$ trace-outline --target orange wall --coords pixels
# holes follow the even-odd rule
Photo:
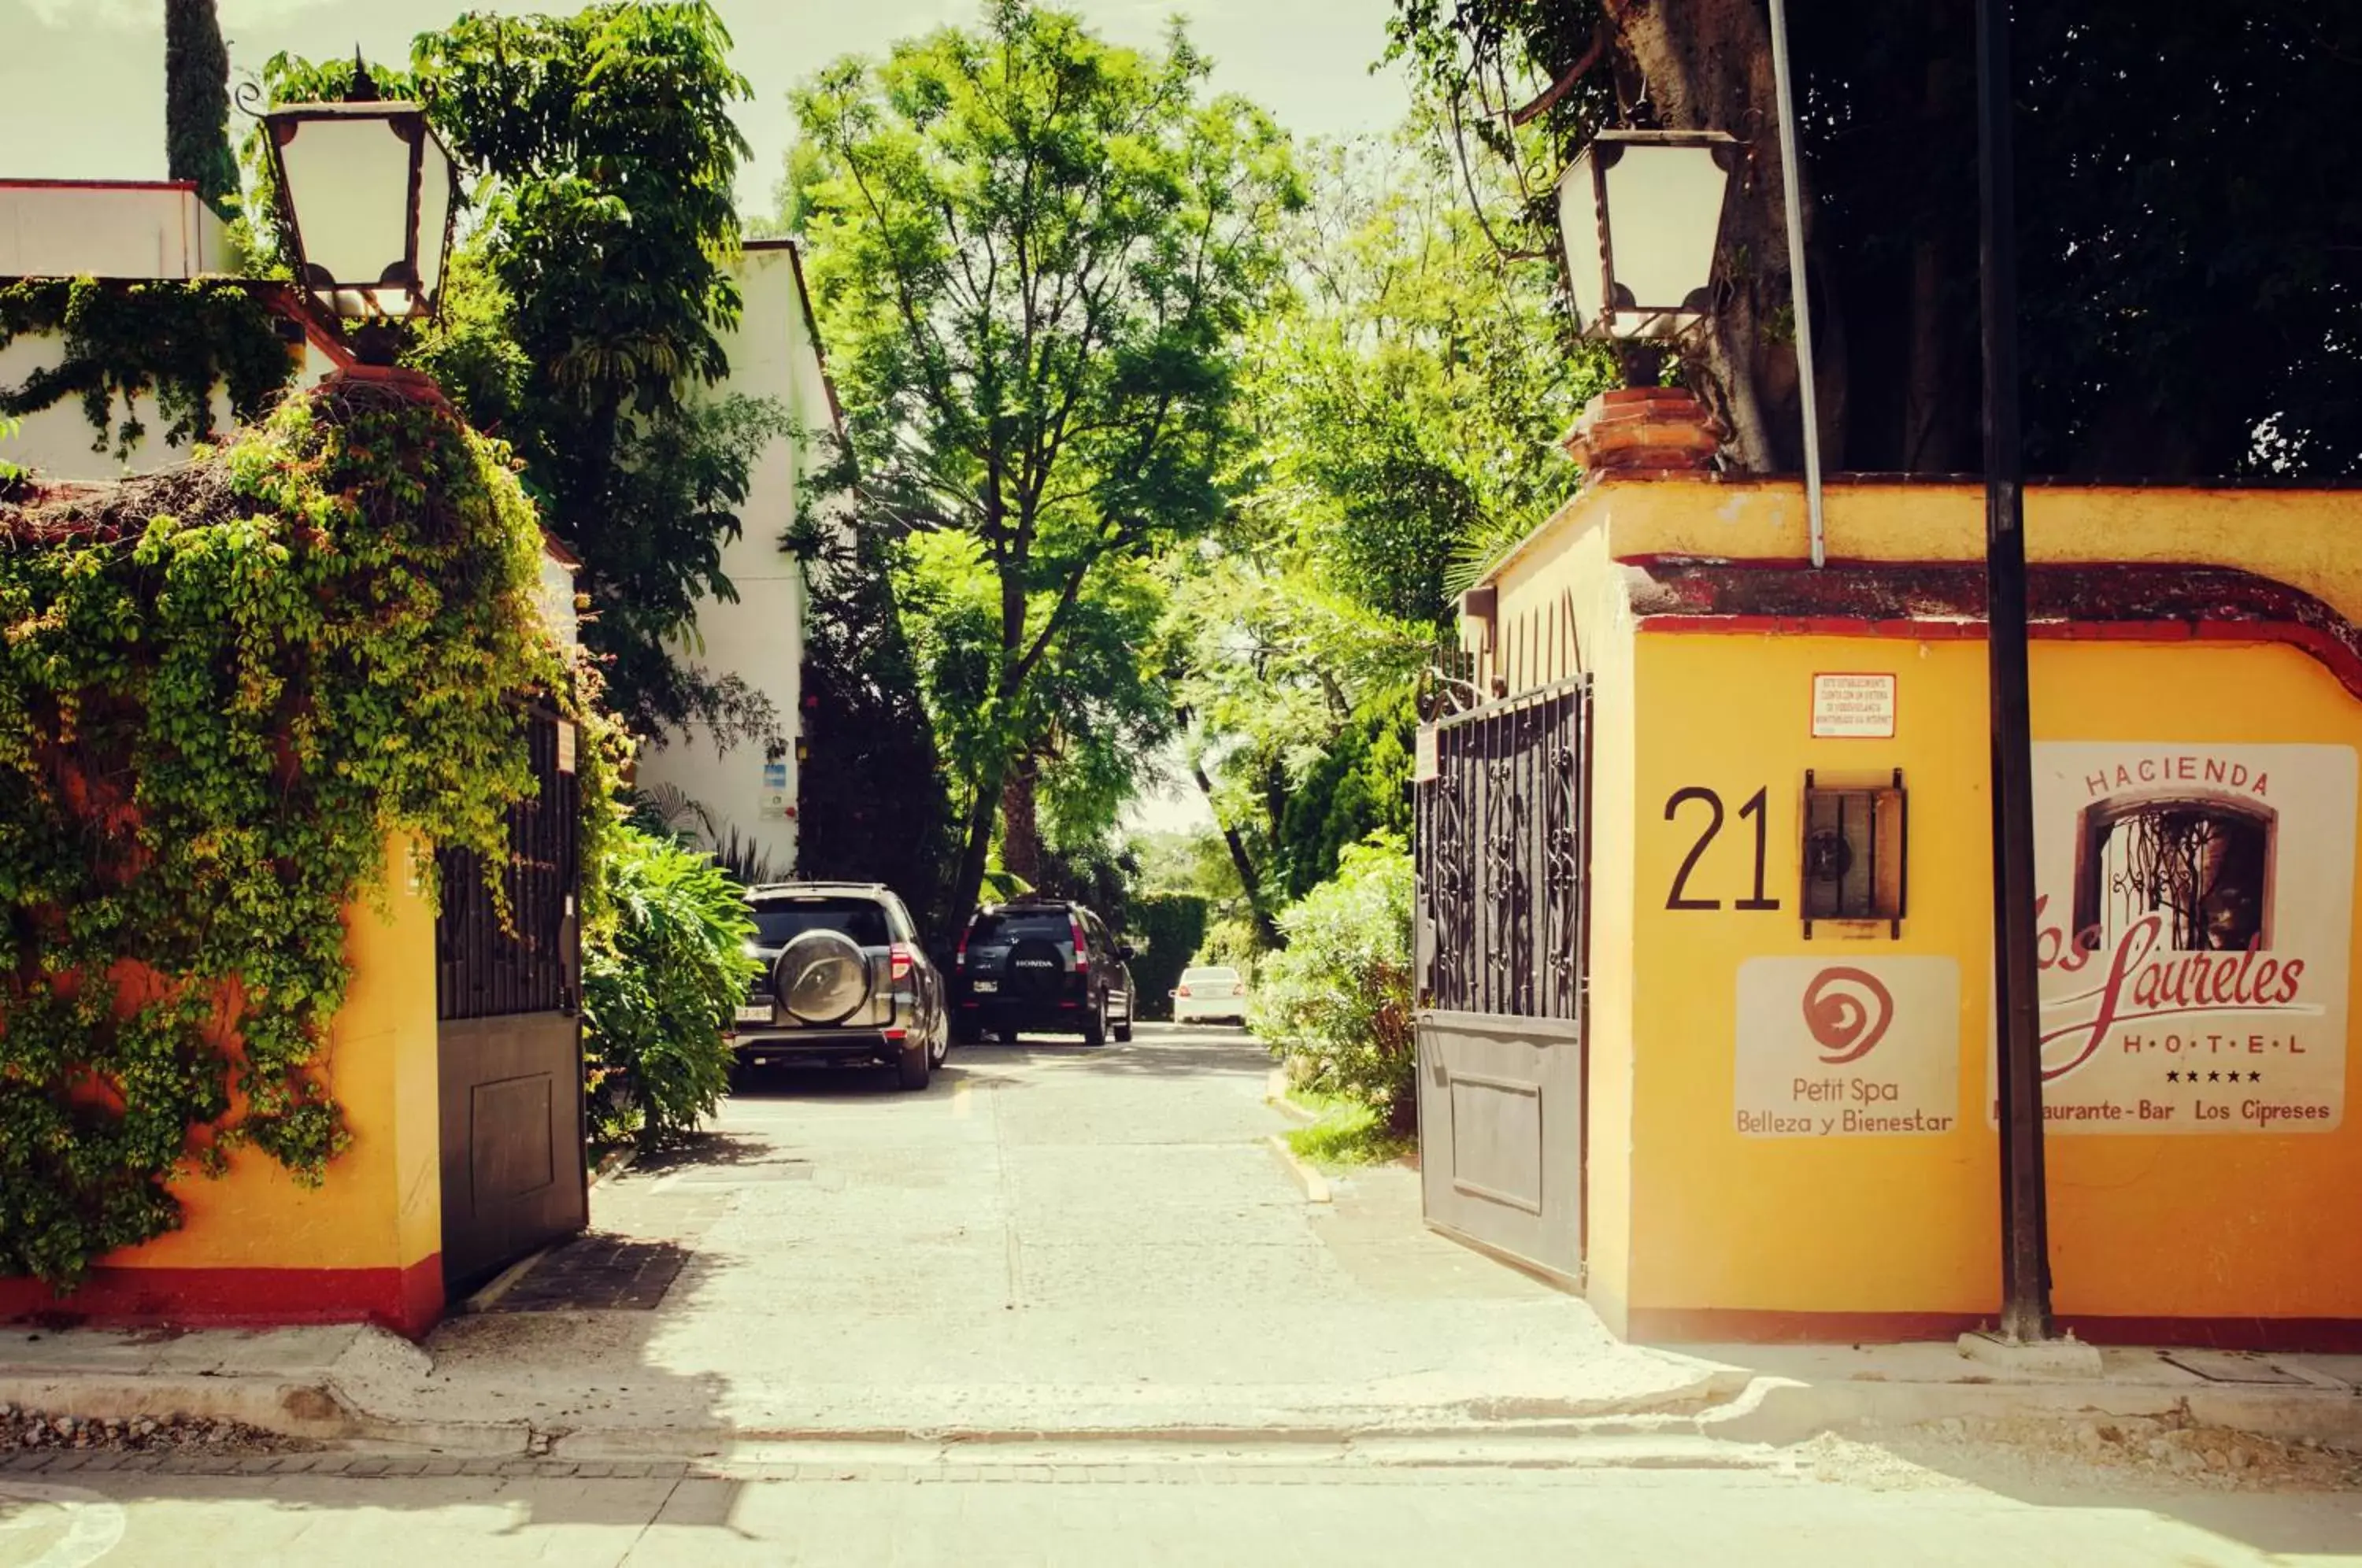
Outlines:
[[[186,1210],[182,1229],[103,1260],[111,1269],[354,1269],[411,1268],[441,1250],[433,911],[409,869],[408,850],[398,844],[391,848],[394,871],[383,912],[362,904],[348,913],[348,946],[355,971],[347,1001],[332,1026],[328,1079],[348,1117],[352,1141],[316,1189],[304,1188],[265,1154],[238,1151],[219,1180],[192,1175],[173,1188]]]

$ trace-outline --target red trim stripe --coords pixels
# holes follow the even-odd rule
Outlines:
[[[2032,622],[2027,630],[2032,639],[2050,641],[2212,642],[2280,645],[2299,649],[2326,668],[2352,696],[2362,700],[2362,654],[2315,627],[2276,622]],[[1983,641],[1985,624],[1951,621],[1871,621],[1826,616],[1805,617],[1668,615],[1643,617],[1639,624],[1646,632],[1677,635],[1790,635],[1929,641]]]
[[[1943,1342],[1991,1325],[1994,1313],[1799,1311],[1727,1308],[1633,1308],[1627,1314],[1627,1339],[1642,1343],[1860,1344]],[[2062,1313],[2056,1324],[2088,1342],[2113,1345],[2201,1347],[2268,1353],[2362,1353],[2362,1318],[2312,1318],[2139,1316]]]
[[[21,1277],[0,1279],[0,1320],[30,1319],[47,1322],[144,1325],[250,1327],[366,1321],[416,1338],[436,1323],[446,1306],[441,1260],[438,1253],[408,1266],[363,1269],[98,1267],[73,1293],[61,1298],[38,1280]]]
[[[1836,564],[1819,570],[1801,562],[1732,562],[1659,558],[1626,563],[1628,595],[1642,631],[1675,635],[1796,635],[1926,641],[1981,640],[1985,636],[1983,581],[1980,569],[1959,562]],[[2042,563],[2029,569],[2029,635],[2046,640],[2265,643],[2292,646],[2324,665],[2352,695],[2362,699],[2362,631],[2333,606],[2291,586],[2235,569],[2194,565]]]

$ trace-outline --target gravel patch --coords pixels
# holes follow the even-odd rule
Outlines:
[[[1860,1428],[1843,1435],[1829,1433],[1783,1451],[1792,1472],[1817,1479],[1894,1489],[1972,1484],[2020,1492],[2174,1490],[2342,1492],[2362,1489],[2362,1455],[2307,1442],[2289,1443],[2243,1431],[2202,1424],[2176,1410],[2156,1417],[2015,1415],[1984,1418],[1953,1418],[1897,1429]]]
[[[39,1451],[185,1452],[234,1455],[283,1452],[308,1449],[314,1445],[225,1419],[173,1417],[123,1419],[78,1417],[0,1404],[0,1455]]]

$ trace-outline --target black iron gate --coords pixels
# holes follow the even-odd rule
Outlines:
[[[529,734],[537,793],[512,808],[508,821],[511,863],[501,878],[510,914],[505,923],[476,856],[448,849],[438,856],[442,896],[437,934],[443,1263],[447,1291],[456,1296],[545,1242],[587,1224],[587,1178],[579,1017],[577,790],[570,726],[546,712],[535,712]]]
[[[1589,823],[1590,691],[1587,678],[1441,720],[1418,791],[1416,969],[1418,978],[1418,1093],[1425,1212],[1431,1226],[1573,1284],[1581,1282]]]

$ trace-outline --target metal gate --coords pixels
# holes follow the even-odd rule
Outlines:
[[[504,924],[477,856],[454,849],[439,854],[442,901],[437,934],[443,1265],[447,1295],[457,1296],[535,1248],[587,1225],[587,1187],[579,995],[577,794],[570,724],[537,711],[529,734],[537,793],[510,809],[508,824],[511,862],[502,878],[510,914]]]
[[[1434,1228],[1573,1285],[1581,1284],[1588,931],[1590,694],[1587,678],[1440,721],[1418,793],[1416,967],[1418,977],[1418,1100],[1425,1216]]]

